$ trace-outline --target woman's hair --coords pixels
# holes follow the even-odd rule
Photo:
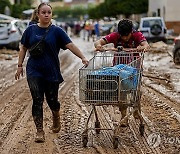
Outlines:
[[[40,8],[45,5],[49,6],[52,10],[52,6],[48,3],[42,2],[44,3],[39,4],[38,8],[37,9],[37,13],[39,13]]]
[[[133,27],[133,24],[131,20],[127,19],[123,19],[119,21],[118,26],[118,31],[121,36],[125,36],[129,35],[132,31]]]
[[[30,21],[31,20],[32,21],[38,22],[39,19],[37,15],[37,9],[35,9],[32,14],[31,17]]]

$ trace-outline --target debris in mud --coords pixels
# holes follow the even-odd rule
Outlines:
[[[5,60],[12,60],[12,55],[6,55],[5,58]]]
[[[150,51],[153,52],[157,53],[160,52],[167,52],[168,46],[167,44],[162,41],[161,41],[154,43],[150,43],[150,47],[151,47]]]
[[[16,50],[12,50],[3,48],[4,49],[0,49],[0,54],[4,54],[17,55],[18,52]]]
[[[78,70],[81,66],[79,59],[75,60],[72,54],[62,51],[60,54],[61,69],[65,82],[60,85],[59,98],[61,105],[61,131],[57,134],[51,133],[50,126],[52,124],[51,115],[47,102],[44,102],[44,121],[46,136],[46,142],[42,144],[38,144],[34,142],[34,125],[31,113],[31,106],[32,100],[25,77],[23,79],[15,82],[14,73],[17,68],[17,60],[18,52],[11,50],[0,50],[0,101],[0,153],[8,154],[41,153],[46,153],[87,154],[92,154],[101,153],[105,154],[112,153],[125,153],[129,154],[144,153],[178,153],[180,149],[179,144],[180,124],[179,126],[180,118],[179,98],[180,90],[179,69],[174,66],[172,59],[166,52],[166,44],[157,42],[157,43],[152,44],[152,52],[145,53],[143,76],[141,103],[141,111],[145,124],[145,132],[144,137],[141,137],[139,133],[139,120],[135,120],[132,116],[129,120],[129,127],[121,129],[119,136],[119,147],[114,151],[112,141],[114,134],[112,130],[108,131],[104,130],[98,134],[93,130],[89,132],[87,147],[83,149],[82,134],[84,130],[88,116],[91,111],[91,106],[87,106],[79,100],[79,91]],[[106,107],[97,107],[98,116],[101,123],[102,128],[113,128],[113,116],[118,116],[114,118],[119,120],[121,117],[118,106],[116,111],[112,109],[114,108],[110,106]],[[158,132],[161,136],[161,143],[155,148],[150,147],[147,141],[153,132]],[[91,48],[92,42],[84,42],[80,39],[76,38],[77,43],[82,51],[91,58],[94,54],[86,50],[88,43]],[[89,124],[90,127],[94,127],[95,117],[94,115],[92,120]],[[5,60],[4,58],[9,55],[12,56],[12,60]],[[157,139],[158,138],[152,138],[154,145]],[[168,45],[167,52],[170,51],[170,45]],[[1,61],[1,55],[3,59]],[[156,45],[158,49],[156,50]],[[163,48],[161,52],[161,47]]]
[[[11,60],[14,58],[12,57],[17,57],[18,56],[18,52],[14,50],[7,49],[3,48],[5,49],[0,49],[0,61],[1,59],[6,60]]]

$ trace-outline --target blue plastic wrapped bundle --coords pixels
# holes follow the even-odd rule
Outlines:
[[[99,70],[93,72],[92,75],[97,75],[97,78],[103,75],[108,76],[119,76],[121,80],[121,90],[127,90],[136,89],[138,82],[138,70],[135,68],[125,64],[120,64],[116,65],[112,67],[105,67]]]

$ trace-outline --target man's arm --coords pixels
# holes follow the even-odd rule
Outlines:
[[[103,51],[103,50],[102,46],[108,43],[103,39],[102,38],[98,40],[94,43],[94,45],[97,51]]]
[[[150,47],[147,41],[142,41],[138,47],[137,48],[137,49],[142,50],[144,49],[144,52],[148,50],[149,48],[150,50]]]

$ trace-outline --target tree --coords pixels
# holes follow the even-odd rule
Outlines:
[[[127,18],[128,17],[132,14],[136,14],[145,13],[148,11],[148,0],[104,0],[106,1],[95,8],[93,8],[93,11],[89,10],[92,19],[98,16],[101,17],[102,15],[104,16],[115,17],[120,14],[124,14]],[[97,12],[101,12],[101,14],[94,14]]]
[[[73,18],[80,19],[80,16],[82,16],[86,14],[87,14],[87,9],[85,9],[81,7],[77,7],[72,9],[68,7],[58,7],[53,10],[54,14],[55,14],[59,17],[58,18],[66,19],[64,18]]]
[[[4,14],[5,7],[8,6],[10,8],[11,8],[11,4],[10,4],[9,0],[0,0],[0,13],[3,14]]]
[[[31,6],[33,0],[20,0],[20,4],[14,4],[12,7],[12,16],[18,18],[22,18],[22,12],[25,10],[33,8]]]
[[[48,0],[51,2],[57,2],[62,1],[64,0]]]

